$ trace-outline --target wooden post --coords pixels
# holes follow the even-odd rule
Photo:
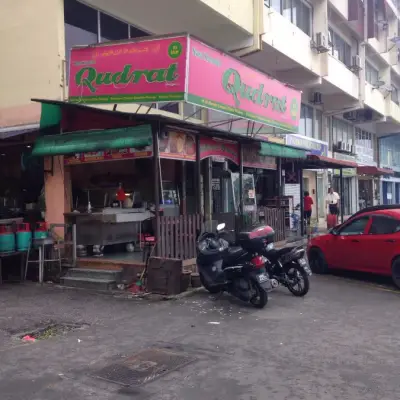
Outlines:
[[[181,163],[181,168],[182,190],[181,209],[181,214],[186,216],[187,212],[186,193],[186,161],[183,160]]]
[[[160,183],[159,158],[159,154],[158,135],[160,131],[160,123],[152,125],[152,130],[153,152],[153,173],[154,195],[155,207],[156,229],[156,243],[158,244],[161,238],[160,237]],[[156,257],[159,253],[159,246],[156,244],[155,253]]]
[[[196,210],[197,214],[201,214],[201,170],[200,149],[200,139],[198,135],[196,135],[196,154],[195,171],[196,193]]]

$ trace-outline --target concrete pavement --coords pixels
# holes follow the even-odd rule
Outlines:
[[[398,375],[400,364],[398,353],[400,338],[398,334],[400,294],[388,287],[330,276],[313,276],[310,294],[304,299],[295,298],[283,289],[273,292],[270,301],[264,311],[250,308],[226,295],[216,301],[205,293],[177,301],[159,302],[120,299],[110,296],[36,285],[5,285],[0,288],[0,396],[2,400],[27,399],[31,400],[88,399],[104,400],[135,399],[180,400],[267,400],[305,399],[393,400],[399,398],[400,382]],[[141,386],[128,388],[91,377],[92,373],[111,363],[119,362],[148,347],[168,348],[194,356],[197,360],[183,368]],[[88,324],[83,329],[69,332],[64,335],[24,345],[12,335],[51,322]]]

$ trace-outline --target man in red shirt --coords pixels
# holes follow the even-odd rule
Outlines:
[[[304,217],[306,221],[307,225],[310,225],[312,210],[313,200],[308,191],[305,191],[304,194]]]

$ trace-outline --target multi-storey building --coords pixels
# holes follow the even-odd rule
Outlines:
[[[400,87],[400,69],[398,62],[399,10],[394,0],[200,0],[177,1],[137,0],[129,2],[121,0],[37,0],[33,2],[18,0],[5,0],[0,17],[0,48],[3,55],[0,67],[0,136],[5,137],[36,129],[40,121],[40,105],[29,100],[33,97],[65,100],[67,92],[69,50],[74,46],[136,37],[151,34],[162,34],[174,32],[189,32],[217,47],[232,53],[266,73],[303,91],[299,132],[295,135],[284,135],[276,128],[264,128],[257,133],[274,137],[276,141],[303,148],[316,155],[356,161],[360,168],[343,170],[344,183],[343,187],[345,214],[351,214],[360,206],[379,203],[380,199],[379,176],[385,172],[379,166],[392,167],[391,163],[379,165],[378,138],[400,132],[400,109],[398,95]],[[334,170],[304,171],[304,187],[317,197],[316,207],[320,216],[325,213],[324,196],[329,185],[338,190],[338,171]],[[198,121],[218,121],[223,119],[218,112],[202,110],[187,104],[158,104],[158,112]],[[249,127],[241,121],[226,121],[217,125],[234,133],[242,133]],[[299,185],[286,185],[284,192],[300,201]],[[124,109],[131,111],[137,109],[138,105],[124,105]]]

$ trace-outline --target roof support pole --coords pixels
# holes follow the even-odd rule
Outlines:
[[[159,157],[159,151],[158,134],[160,130],[160,123],[152,124],[152,131],[153,153],[153,177],[154,191],[155,213],[156,225],[155,229],[156,239],[156,243],[160,243],[161,238],[160,235],[160,180]],[[159,246],[156,245],[155,250],[155,255],[158,256],[159,254]]]
[[[243,203],[244,205],[243,196],[243,146],[241,142],[239,142],[239,205],[238,209],[241,223],[241,226],[243,226],[244,217],[243,219],[244,212],[244,210]]]
[[[343,179],[343,168],[340,168],[340,207],[341,223],[345,222],[344,221],[344,198],[343,194],[344,190]]]
[[[300,219],[301,223],[300,224],[301,232],[301,236],[303,236],[305,232],[305,228],[304,209],[304,194],[303,175],[303,170],[301,166],[302,165],[297,164],[296,167],[298,170],[299,181],[300,189]]]
[[[201,170],[200,149],[200,139],[199,135],[196,135],[196,153],[195,172],[196,194],[196,210],[197,214],[201,214],[201,197],[202,199],[201,193],[202,189],[201,184]]]

